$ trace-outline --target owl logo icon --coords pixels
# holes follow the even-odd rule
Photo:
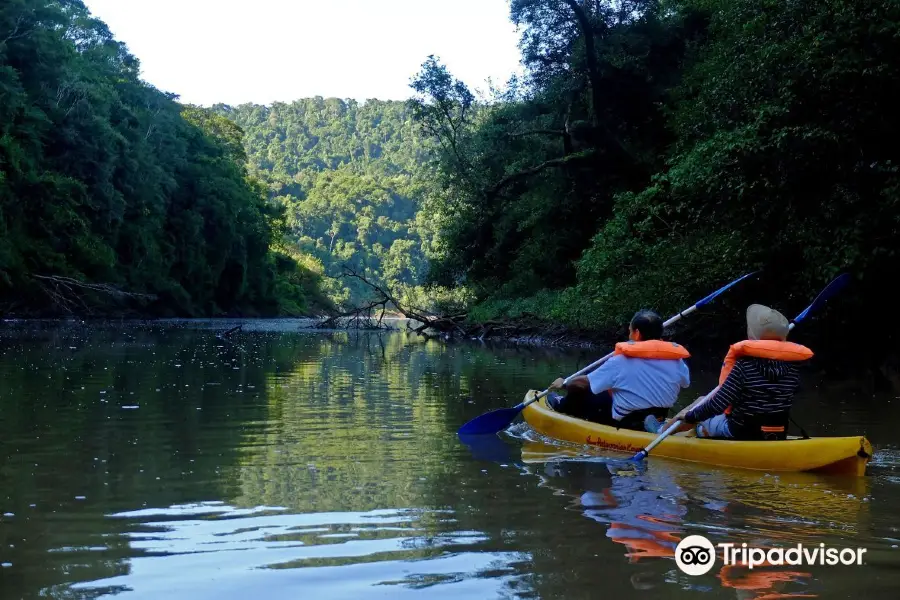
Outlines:
[[[680,541],[675,550],[675,557],[676,563],[680,570],[686,574],[693,576],[698,576],[708,573],[715,564],[715,548],[709,540],[703,536],[697,535],[691,535]]]

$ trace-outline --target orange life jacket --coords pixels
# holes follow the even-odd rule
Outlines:
[[[668,359],[673,360],[690,358],[690,353],[683,347],[676,343],[659,340],[635,341],[630,341],[617,343],[615,347],[615,355],[624,355],[631,358],[654,359]]]
[[[814,353],[808,348],[796,343],[774,340],[745,340],[730,346],[729,350],[724,360],[719,379],[719,385],[723,384],[739,358],[746,356],[794,362],[809,360]]]

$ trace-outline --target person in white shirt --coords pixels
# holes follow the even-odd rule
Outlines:
[[[556,411],[593,422],[631,429],[644,430],[644,420],[651,415],[659,421],[664,420],[677,400],[680,390],[690,386],[689,368],[684,360],[691,356],[681,345],[661,340],[663,325],[661,317],[653,311],[641,310],[634,315],[629,326],[629,341],[616,345],[616,354],[588,375],[574,378],[567,385],[561,377],[551,384],[550,390],[565,390],[565,396],[550,394],[548,404]]]

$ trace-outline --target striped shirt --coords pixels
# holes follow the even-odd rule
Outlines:
[[[735,430],[744,426],[761,416],[788,412],[792,406],[794,396],[800,385],[799,371],[795,363],[776,360],[751,357],[745,357],[737,360],[731,372],[717,393],[708,401],[695,408],[686,415],[687,422],[698,423],[717,415],[722,414],[729,405],[733,408],[728,416],[729,429]]]

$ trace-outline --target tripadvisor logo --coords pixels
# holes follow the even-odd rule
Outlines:
[[[702,575],[710,571],[714,565],[715,561],[715,549],[712,543],[708,539],[703,536],[697,535],[691,535],[680,541],[676,548],[675,555],[676,564],[684,573],[694,576]]]
[[[745,542],[738,546],[733,543],[720,543],[716,545],[722,549],[722,561],[725,566],[739,565],[752,569],[757,566],[810,565],[863,565],[862,557],[867,548],[828,548],[823,542],[816,546],[805,546],[801,544],[787,548],[762,548],[749,546]],[[691,535],[680,541],[675,550],[675,561],[680,570],[689,575],[696,576],[705,574],[712,569],[716,561],[715,547],[705,536]]]

